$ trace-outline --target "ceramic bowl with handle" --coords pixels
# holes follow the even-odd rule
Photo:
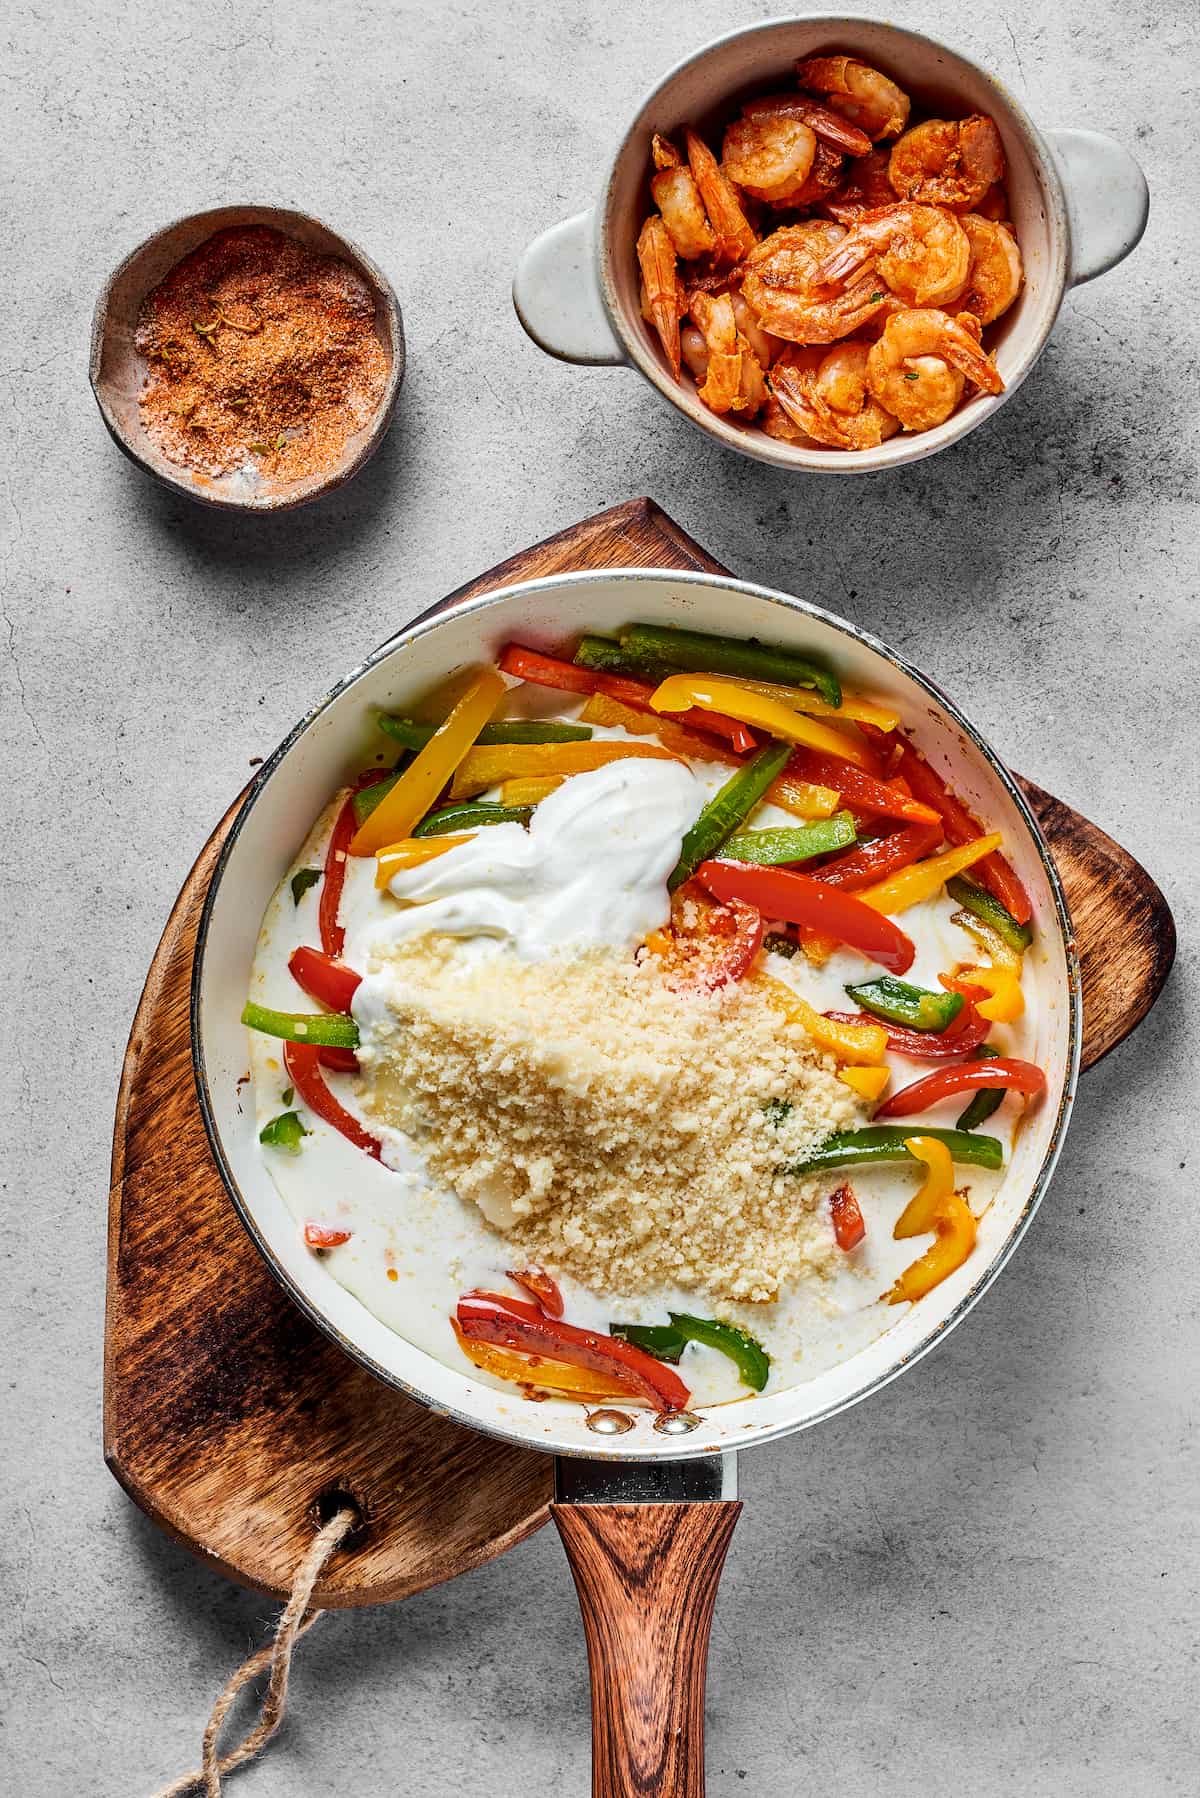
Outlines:
[[[779,467],[846,474],[877,471],[920,459],[952,444],[986,420],[1019,386],[1043,350],[1067,291],[1113,267],[1136,246],[1145,227],[1149,202],[1145,177],[1135,160],[1115,139],[1083,128],[1040,131],[998,80],[964,56],[921,33],[881,21],[857,17],[814,15],[771,21],[732,33],[697,51],[665,76],[644,100],[621,141],[595,208],[555,225],[532,243],[521,258],[514,282],[514,303],[525,330],[549,355],[581,364],[630,364],[696,426],[729,447]],[[890,75],[927,114],[961,116],[977,111],[993,117],[1003,139],[1012,220],[1024,260],[1025,282],[1018,299],[991,332],[991,349],[1006,386],[1002,395],[971,397],[941,425],[924,433],[897,435],[875,449],[851,452],[785,443],[706,409],[690,379],[674,380],[653,331],[641,316],[636,240],[650,202],[651,140],[656,132],[672,138],[689,122],[716,143],[722,127],[750,95],[794,87],[798,58],[843,52]]]

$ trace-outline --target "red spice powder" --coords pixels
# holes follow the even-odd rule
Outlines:
[[[271,487],[318,475],[337,466],[352,435],[372,420],[386,389],[392,358],[376,333],[374,298],[363,278],[343,260],[317,254],[270,226],[247,226],[220,231],[179,262],[143,302],[134,343],[151,365],[139,403],[146,431],[168,459],[214,478],[253,468]]]

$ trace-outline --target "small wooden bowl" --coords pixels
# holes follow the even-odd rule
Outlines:
[[[207,505],[240,512],[280,512],[319,498],[351,479],[377,450],[391,422],[405,369],[405,345],[400,307],[388,279],[356,246],[307,214],[279,207],[242,205],[222,207],[185,216],[150,236],[119,265],[99,295],[93,320],[89,375],[100,412],[114,441],[139,467],[167,485]],[[377,334],[389,353],[391,366],[386,388],[372,421],[348,439],[341,461],[330,470],[288,483],[267,482],[256,472],[239,471],[219,478],[202,474],[167,459],[145,430],[138,403],[148,369],[134,342],[141,303],[177,263],[220,230],[247,225],[271,226],[317,253],[339,257],[358,272],[374,296]]]

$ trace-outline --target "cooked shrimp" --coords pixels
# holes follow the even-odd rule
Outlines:
[[[1004,384],[992,361],[979,345],[979,321],[967,312],[953,318],[936,309],[909,309],[891,318],[879,340],[868,350],[867,383],[872,398],[898,421],[905,432],[921,432],[944,422],[960,402],[966,377],[988,394],[1002,392]]]
[[[785,204],[796,207],[808,207],[815,206],[836,192],[841,183],[844,160],[843,156],[818,139],[813,165],[805,182],[786,202],[772,201],[773,205]]]
[[[820,263],[817,279],[830,282],[844,281],[871,262],[887,287],[911,306],[941,305],[956,300],[966,286],[970,262],[970,245],[957,216],[933,205],[900,204],[864,214],[837,248]]]
[[[816,141],[813,131],[799,119],[775,114],[765,114],[734,121],[726,130],[723,142],[721,167],[728,178],[756,198],[769,201],[778,196],[795,191],[807,178],[815,157]]]
[[[675,249],[662,218],[653,213],[643,225],[637,244],[637,254],[644,282],[645,302],[675,378],[680,375],[679,287]]]
[[[905,133],[892,149],[889,165],[889,180],[899,198],[969,210],[979,203],[991,185],[1004,180],[1005,162],[1002,140],[992,119],[984,115],[973,115],[961,121],[929,119]]]
[[[657,171],[651,180],[651,192],[678,256],[690,260],[712,253],[715,246],[715,238],[707,217],[694,176],[668,140],[656,134],[653,139],[652,152]]]
[[[874,448],[898,431],[899,423],[870,393],[867,383],[867,365],[872,346],[862,342],[838,343],[830,351],[788,351],[771,370],[770,388],[784,410],[809,437],[835,448],[853,450]]]
[[[851,160],[845,167],[845,178],[837,189],[823,203],[823,210],[842,224],[853,225],[865,212],[895,204],[895,195],[888,178],[889,151],[880,148],[863,157]]]
[[[776,396],[768,391],[766,402],[759,421],[762,431],[770,437],[795,444],[806,441],[807,435],[788,414]]]
[[[843,238],[843,227],[823,221],[812,220],[775,231],[748,257],[741,290],[762,329],[789,341],[803,344],[832,342],[858,331],[877,312],[887,296],[870,273],[846,286],[818,279],[818,265]]]
[[[706,357],[703,385],[699,389],[699,399],[717,414],[736,410],[752,417],[759,408],[765,396],[762,371],[746,338],[739,333],[731,296],[726,294],[715,296],[699,292],[691,297],[691,315],[700,333]],[[688,347],[699,363],[696,346],[692,341]]]
[[[969,213],[962,216],[961,223],[970,245],[970,265],[967,285],[960,303],[962,308],[978,317],[983,326],[994,322],[1013,304],[1020,290],[1023,277],[1022,259],[1015,237],[1005,225]]]
[[[905,129],[910,109],[910,99],[894,82],[870,66],[845,56],[809,58],[796,64],[800,85],[826,98],[832,110],[861,129],[874,141],[896,135]]]
[[[801,95],[783,94],[752,99],[743,106],[743,116],[748,119],[767,117],[786,117],[800,120],[812,130],[818,139],[837,150],[857,157],[868,154],[872,143],[866,133],[829,109],[823,107]]]
[[[684,132],[689,164],[716,239],[716,254],[726,261],[737,262],[754,247],[757,237],[741,206],[736,190],[720,167],[712,151],[693,129],[686,127]]]
[[[732,293],[731,297],[738,329],[746,339],[756,359],[762,368],[768,368],[783,346],[783,340],[776,338],[760,327],[744,295],[740,291]]]

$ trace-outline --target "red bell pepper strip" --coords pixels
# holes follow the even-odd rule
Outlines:
[[[540,1267],[533,1266],[518,1270],[509,1270],[508,1277],[529,1292],[542,1311],[553,1318],[561,1318],[565,1308],[562,1293],[557,1283],[551,1275]]]
[[[353,796],[363,788],[378,783],[384,776],[384,771],[377,768],[361,774],[351,786],[350,793],[339,812],[327,847],[318,915],[322,948],[330,957],[339,957],[344,947],[345,932],[339,920],[340,906],[345,880],[346,863],[349,846],[359,828],[353,805]]]
[[[864,1239],[866,1233],[864,1219],[855,1193],[849,1185],[843,1184],[832,1193],[829,1201],[832,1222],[838,1246],[844,1251],[850,1251]]]
[[[320,1052],[313,1045],[284,1042],[284,1064],[298,1094],[310,1110],[337,1130],[357,1147],[375,1159],[381,1159],[381,1146],[350,1113],[343,1108],[325,1083],[320,1072]]]
[[[883,781],[839,757],[803,747],[796,750],[789,762],[787,772],[813,783],[837,789],[846,805],[855,810],[898,819],[903,822],[931,825],[941,820],[937,809],[914,798],[897,785]]]
[[[649,701],[656,688],[631,678],[591,670],[510,643],[497,662],[501,671],[515,678],[556,689],[585,694],[603,693],[638,709],[654,713]],[[722,714],[693,707],[684,712],[670,715],[686,725],[726,739],[737,753],[748,753],[758,746],[757,740],[747,726]]]
[[[318,1056],[320,1064],[332,1071],[355,1073],[360,1072],[360,1066],[356,1055],[353,1050],[336,1047],[320,1047]]]
[[[1046,1082],[1044,1073],[1039,1067],[1025,1060],[998,1057],[984,1061],[973,1061],[937,1070],[897,1092],[876,1111],[874,1120],[908,1116],[928,1109],[943,1099],[959,1093],[990,1087],[1005,1087],[1032,1095],[1044,1089]]]
[[[316,1001],[337,1012],[349,1012],[355,991],[363,978],[356,971],[323,951],[305,945],[294,950],[289,959],[289,970],[303,990]]]
[[[349,1241],[353,1232],[309,1220],[304,1226],[303,1237],[306,1246],[316,1249],[336,1247]]]
[[[698,888],[694,876],[672,894],[672,921],[664,931],[653,933],[646,946],[663,961],[664,978],[673,989],[692,988],[711,990],[744,977],[761,947],[765,929],[761,914],[752,906],[737,901],[714,905],[707,891]],[[685,915],[695,914],[690,925],[684,923]]]
[[[738,899],[757,908],[765,917],[809,927],[857,950],[893,973],[902,974],[911,967],[916,953],[912,942],[893,920],[854,897],[813,878],[788,869],[712,860],[701,863],[696,876],[712,895],[726,904]]]
[[[896,770],[908,781],[916,798],[940,813],[947,840],[954,845],[966,844],[984,833],[979,822],[950,790],[910,742],[900,739],[901,747]],[[1018,924],[1027,924],[1032,916],[1032,906],[1026,890],[1005,857],[996,850],[973,866],[972,876],[999,900]]]
[[[874,841],[860,845],[812,870],[813,878],[848,891],[867,887],[917,861],[936,848],[941,839],[943,826],[939,823],[910,823]]]
[[[943,1031],[918,1032],[871,1017],[864,1012],[828,1012],[823,1014],[838,1022],[855,1023],[881,1023],[887,1034],[887,1048],[912,1059],[935,1060],[954,1058],[967,1054],[984,1041],[989,1028],[988,1021],[980,1017],[969,997],[968,1001],[952,1024]]]
[[[466,1337],[607,1374],[623,1389],[638,1395],[661,1411],[685,1410],[690,1401],[690,1391],[672,1368],[619,1338],[576,1327],[546,1316],[536,1306],[495,1294],[469,1293],[457,1301],[457,1322]]]

